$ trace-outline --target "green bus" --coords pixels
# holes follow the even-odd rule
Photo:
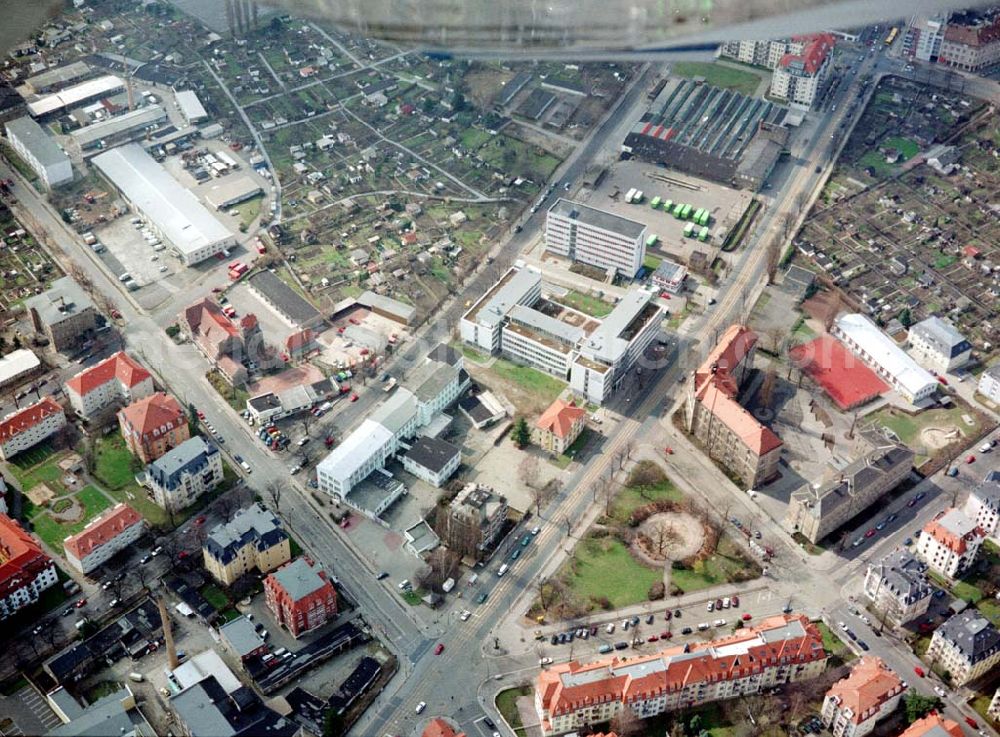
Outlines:
[[[684,207],[683,203],[678,202],[673,206],[673,210],[672,214],[677,218],[680,219],[682,211]]]
[[[663,202],[662,209],[668,213],[670,213],[674,204],[671,199],[668,199]]]
[[[706,209],[702,211],[701,218],[697,221],[699,225],[706,226],[708,225],[710,218],[709,211]]]
[[[646,247],[649,248],[654,247],[657,243],[659,239],[657,234],[654,233],[649,236],[646,241]]]
[[[659,209],[661,202],[661,198],[658,196],[656,196],[651,200],[650,205],[652,209]]]
[[[707,241],[709,236],[709,227],[702,227],[698,235],[698,240],[703,241]]]
[[[692,210],[692,206],[688,204],[685,204],[681,214],[681,219],[685,220],[689,220]]]

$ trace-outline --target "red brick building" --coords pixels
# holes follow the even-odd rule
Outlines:
[[[15,521],[4,514],[0,514],[0,620],[7,618],[20,609],[37,601],[41,592],[58,583],[56,568],[51,558],[43,552],[39,543]]]
[[[323,569],[307,558],[301,557],[289,563],[266,577],[264,581],[266,603],[279,625],[283,625],[296,638],[307,632],[320,627],[335,616],[338,610],[336,590]]]
[[[118,413],[120,431],[130,451],[147,464],[159,458],[171,449],[178,446],[191,436],[187,419],[177,400],[172,396],[159,391],[150,396],[128,405]]]

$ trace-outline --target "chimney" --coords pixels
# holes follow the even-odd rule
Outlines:
[[[175,669],[179,666],[179,661],[176,653],[176,649],[172,634],[171,624],[164,599],[162,595],[157,597],[157,601],[163,629],[165,647],[167,648],[168,663],[171,670]]]

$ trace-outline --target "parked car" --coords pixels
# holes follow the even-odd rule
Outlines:
[[[444,643],[439,643],[435,646],[434,651],[434,655],[439,655],[444,651],[445,647]]]

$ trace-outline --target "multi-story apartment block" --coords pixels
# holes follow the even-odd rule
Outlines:
[[[442,525],[442,538],[449,549],[463,556],[479,558],[494,545],[500,534],[508,515],[508,505],[506,497],[496,493],[490,488],[474,483],[468,483],[455,497],[450,503]]]
[[[832,34],[822,33],[812,35],[796,36],[789,39],[758,41],[736,41],[724,43],[719,50],[720,56],[750,65],[764,67],[773,71],[770,93],[773,97],[787,101],[796,106],[808,108],[812,106],[819,88],[827,73],[835,38]]]
[[[412,390],[402,387],[398,388],[391,397],[378,407],[317,466],[317,478],[319,489],[369,515],[378,516],[401,495],[406,488],[397,483],[391,487],[396,490],[369,500],[351,494],[353,488],[374,473],[388,480],[376,479],[387,489],[391,476],[383,470],[386,462],[398,452],[409,448],[405,441],[440,418],[443,410],[455,402],[470,383],[470,378],[458,362],[454,364],[428,356],[427,361],[412,372],[407,382],[416,387]]]
[[[69,563],[80,573],[88,574],[103,564],[115,554],[136,542],[145,532],[145,523],[143,517],[127,504],[120,503],[93,519],[80,533],[64,538],[64,552]]]
[[[777,475],[782,442],[775,434],[738,403],[739,389],[751,370],[758,337],[744,325],[731,325],[704,362],[692,375],[687,384],[685,416],[688,431],[700,441],[711,457],[719,461],[742,479],[751,488],[770,481]]]
[[[569,381],[571,389],[586,400],[600,404],[606,402],[659,332],[662,312],[652,301],[652,293],[636,288],[625,294],[607,317],[600,320],[544,300],[541,291],[541,273],[527,267],[514,267],[466,312],[459,325],[462,340],[493,354],[500,354],[515,362],[542,370]]]
[[[182,443],[148,465],[146,475],[156,503],[168,511],[178,511],[187,507],[203,494],[215,488],[223,479],[223,465],[219,449],[199,436],[195,436]]]
[[[1000,404],[1000,363],[986,369],[980,376],[977,388],[982,395],[991,401]]]
[[[546,251],[568,259],[633,278],[641,267],[645,254],[646,225],[611,213],[560,198],[547,211],[545,238]]]
[[[268,607],[278,624],[285,627],[292,636],[296,638],[323,625],[337,615],[337,593],[325,570],[308,559],[300,557],[267,576],[264,581],[265,600]]]
[[[831,61],[835,38],[832,34],[822,33],[804,37],[796,37],[789,46],[789,52],[784,55],[774,69],[770,87],[771,96],[789,102],[793,107],[811,108],[815,101],[821,85],[827,74]]]
[[[911,351],[917,361],[932,371],[947,373],[968,363],[971,355],[972,345],[948,320],[932,316],[911,327],[908,334]]]
[[[59,146],[53,138],[36,122],[29,117],[22,117],[6,122],[6,130],[8,141],[14,150],[35,173],[48,190],[54,188],[73,180],[73,171],[70,158]]]
[[[915,404],[932,396],[936,391],[938,384],[934,377],[917,363],[866,316],[856,313],[840,315],[835,321],[832,332],[852,353],[863,361],[907,401]]]
[[[81,287],[72,278],[67,276],[53,282],[48,290],[25,300],[25,305],[31,317],[33,329],[48,338],[54,350],[61,352],[78,345],[93,337],[96,326],[96,310],[92,302]]]
[[[66,424],[65,414],[61,406],[50,397],[47,396],[33,404],[9,414],[0,421],[0,460],[7,461],[19,453],[41,442],[61,430]]]
[[[820,483],[806,484],[791,494],[785,520],[787,528],[801,533],[812,542],[818,542],[879,500],[909,476],[915,455],[908,447],[897,443],[890,443],[875,436],[861,436],[857,444],[861,457],[839,470],[834,470],[832,478]]]
[[[153,382],[151,373],[122,350],[97,364],[74,375],[65,385],[66,394],[71,406],[81,418],[88,419],[115,403],[129,404],[149,396],[153,393]]]
[[[578,407],[572,402],[566,402],[558,398],[539,418],[532,429],[532,442],[547,452],[559,455],[563,454],[579,436],[585,425],[587,413],[585,408]]]
[[[984,531],[962,511],[956,508],[950,508],[939,513],[923,527],[917,543],[916,554],[934,571],[949,578],[956,578],[966,572],[975,560],[985,536]]]
[[[923,17],[914,19],[909,28],[904,43],[904,51],[912,58],[922,61],[936,63],[939,59],[946,21],[941,17],[934,17],[930,18]]]
[[[937,665],[950,674],[952,683],[961,686],[993,670],[1000,662],[1000,631],[975,608],[970,608],[951,617],[935,630],[925,656],[926,661]]]
[[[145,463],[150,463],[190,438],[190,431],[188,419],[175,398],[162,392],[158,392],[130,404],[118,413],[120,431],[130,451]]]
[[[957,722],[945,718],[936,712],[933,712],[927,716],[914,722],[898,736],[901,737],[963,737],[964,733],[961,727]]]
[[[888,554],[878,562],[869,564],[864,584],[864,592],[875,610],[885,615],[886,620],[897,625],[902,625],[919,617],[928,610],[934,589],[929,582],[926,575],[927,566],[906,550],[898,550]]]
[[[51,558],[42,551],[40,544],[15,521],[4,514],[0,514],[0,620],[7,618],[22,608],[38,601],[42,592],[58,583],[57,569]]]
[[[242,576],[254,570],[266,574],[291,560],[290,542],[277,517],[257,503],[249,507],[237,511],[232,520],[214,527],[208,535],[202,548],[204,566],[217,582],[229,587]]]
[[[536,681],[535,704],[542,733],[546,737],[609,721],[628,708],[636,718],[645,719],[666,712],[696,707],[708,703],[755,693],[783,684],[815,677],[823,672],[827,659],[819,630],[803,616],[776,616],[723,638],[708,642],[694,642],[669,648],[655,654],[632,656],[622,660],[615,656],[585,664],[575,661],[554,665],[541,672]]]
[[[987,537],[997,539],[1000,522],[1000,471],[993,470],[988,473],[982,482],[971,490],[963,508],[965,515],[981,529]]]
[[[995,10],[985,11],[967,10],[952,13],[944,30],[937,61],[942,64],[968,71],[981,71],[1000,62],[1000,14]]]
[[[878,657],[865,656],[853,667],[849,676],[837,682],[826,694],[821,711],[821,718],[834,737],[863,737],[873,730],[876,723],[890,714],[897,708],[906,688],[903,680]]]

